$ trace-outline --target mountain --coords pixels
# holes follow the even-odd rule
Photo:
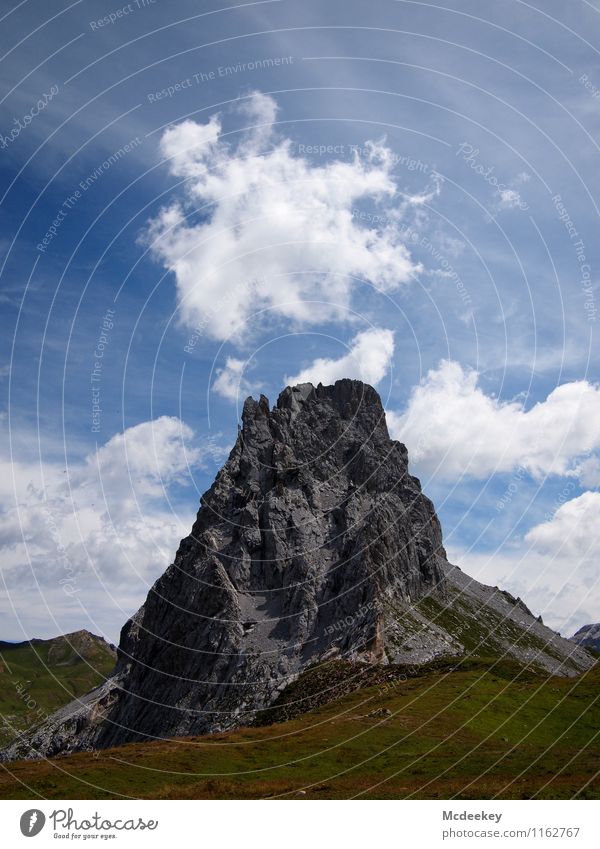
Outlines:
[[[266,397],[246,399],[236,445],[202,502],[190,535],[181,542],[174,561],[152,587],[143,606],[122,629],[115,675],[95,690],[58,712],[32,736],[4,751],[3,758],[51,756],[58,753],[231,729],[254,722],[257,712],[270,709],[287,686],[314,663],[338,659],[377,667],[402,664],[414,668],[439,659],[469,656],[507,658],[545,674],[575,676],[595,663],[589,653],[544,627],[518,598],[473,580],[447,562],[439,521],[417,478],[409,474],[406,446],[390,439],[380,398],[373,388],[358,381],[341,380],[330,386],[305,384],[284,389],[272,410]]]
[[[600,652],[600,623],[590,624],[581,627],[571,638],[572,641],[581,646],[593,649],[598,652]]]
[[[76,632],[46,640],[38,639],[18,643],[0,642],[0,711],[3,721],[0,731],[0,742],[7,744],[26,729],[38,724],[62,706],[67,704],[75,697],[81,696],[107,678],[114,669],[116,658],[116,649],[102,638],[82,629]]]

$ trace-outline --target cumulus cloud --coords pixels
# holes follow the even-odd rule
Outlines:
[[[596,564],[600,555],[600,539],[594,531],[600,521],[600,492],[586,492],[560,506],[550,520],[533,527],[525,536],[526,542],[530,543],[539,551],[546,554],[565,556],[575,561],[583,561],[590,557]]]
[[[591,476],[598,467],[594,463],[585,465],[587,455],[600,447],[600,388],[584,380],[562,384],[554,389],[545,400],[526,410],[520,401],[503,402],[485,393],[478,384],[478,373],[453,361],[442,361],[437,369],[431,370],[420,384],[413,390],[405,413],[388,413],[388,424],[393,435],[407,444],[411,457],[425,471],[449,478],[467,475],[476,478],[485,478],[496,472],[509,472],[520,466],[533,476],[550,474]]]
[[[591,489],[600,488],[600,458],[595,456],[586,459],[576,467],[575,472],[582,486]]]
[[[338,359],[320,358],[294,376],[286,377],[286,385],[293,385],[309,382],[315,384],[321,383],[329,385],[342,378],[352,378],[377,386],[389,370],[394,351],[394,336],[392,330],[373,328],[357,334],[350,343],[347,354]]]
[[[367,142],[367,156],[356,155],[352,161],[333,161],[316,165],[297,153],[291,140],[278,135],[275,126],[277,106],[272,97],[256,92],[237,109],[248,128],[232,140],[223,132],[223,116],[214,114],[204,125],[188,119],[165,130],[159,144],[172,174],[185,180],[184,195],[160,211],[145,235],[154,256],[175,274],[181,319],[187,326],[200,328],[215,339],[225,339],[256,310],[267,308],[275,315],[307,324],[346,317],[355,281],[363,279],[388,292],[410,281],[421,269],[411,258],[394,223],[407,199],[398,194],[393,175],[393,158],[382,143]],[[379,217],[380,226],[368,227],[353,215],[353,210],[367,200],[382,208],[399,196],[399,207]]]
[[[223,455],[221,449],[212,441],[205,441],[201,450],[195,443],[195,433],[178,418],[164,416],[132,427],[116,435],[74,467],[67,469],[55,463],[36,465],[0,459],[0,542],[4,593],[0,594],[0,610],[3,617],[11,616],[11,598],[22,613],[32,605],[24,600],[39,589],[52,612],[70,610],[70,624],[79,627],[87,607],[93,620],[97,599],[118,593],[108,614],[115,628],[140,604],[149,585],[171,561],[180,539],[189,532],[194,514],[179,516],[169,502],[169,486],[192,484],[191,470]],[[123,612],[118,605],[124,596],[134,606]],[[46,635],[57,631],[57,625],[47,622]]]
[[[241,396],[244,398],[253,393],[259,387],[255,384],[250,383],[244,376],[244,371],[247,365],[244,360],[233,357],[227,357],[225,366],[217,370],[217,375],[213,383],[212,387],[215,392],[222,397],[228,400],[235,401]]]
[[[566,636],[570,636],[583,625],[599,621],[600,587],[593,573],[593,568],[590,560],[575,563],[566,558],[539,553],[535,548],[522,544],[515,550],[505,550],[486,553],[449,546],[448,553],[451,562],[457,563],[468,575],[488,585],[497,586],[523,599],[534,615],[542,615],[544,623]]]
[[[113,436],[109,441],[87,456],[85,466],[80,470],[75,470],[71,476],[72,482],[79,488],[86,488],[95,485],[96,480],[102,482],[103,492],[114,498],[121,499],[130,495],[157,497],[164,493],[164,488],[178,482],[184,482],[189,476],[190,469],[198,465],[202,457],[201,449],[193,444],[194,431],[177,417],[162,416],[154,420],[141,423]]]
[[[486,583],[499,586],[523,598],[536,615],[541,613],[545,622],[569,637],[582,625],[598,621],[600,617],[600,584],[597,565],[600,558],[600,539],[594,531],[600,521],[600,493],[587,492],[559,506],[549,520],[532,527],[522,539],[518,539],[503,547],[501,551],[486,553],[466,551],[450,547],[448,556],[469,574]]]

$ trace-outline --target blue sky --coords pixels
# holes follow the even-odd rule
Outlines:
[[[264,392],[273,402],[287,380],[361,377],[378,386],[393,434],[407,443],[412,468],[438,507],[451,559],[482,580],[511,589],[565,634],[600,617],[597,565],[600,546],[593,533],[600,517],[600,398],[597,351],[600,85],[600,9],[592,3],[458,2],[260,2],[222,8],[209,2],[27,2],[4,8],[1,24],[0,223],[2,430],[0,638],[19,639],[85,627],[116,640],[119,628],[172,558],[179,538],[187,533],[199,500],[234,441],[240,406],[248,393]]]

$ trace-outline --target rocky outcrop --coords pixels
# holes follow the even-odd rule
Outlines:
[[[311,663],[334,657],[378,664],[424,662],[483,650],[504,652],[555,674],[574,674],[592,665],[591,656],[540,624],[518,600],[470,580],[447,562],[438,519],[418,480],[409,474],[406,447],[389,437],[382,405],[375,390],[359,381],[342,380],[330,387],[306,385],[285,388],[272,410],[266,398],[246,400],[236,445],[204,498],[192,531],[181,543],[174,562],[152,587],[143,606],[122,630],[114,678],[60,712],[35,735],[4,756],[37,756],[155,738],[202,734],[248,723]]]

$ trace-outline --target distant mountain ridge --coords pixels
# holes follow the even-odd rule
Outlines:
[[[79,697],[90,689],[105,681],[113,670],[116,659],[116,648],[102,638],[84,630],[48,639],[35,638],[19,642],[0,641],[0,717],[2,721],[0,728],[0,741],[4,744],[11,742],[26,729],[38,725],[59,708],[69,703],[73,697]]]
[[[521,599],[473,580],[447,561],[438,518],[418,479],[409,474],[407,447],[389,437],[382,403],[375,389],[358,381],[341,380],[330,386],[305,384],[284,389],[272,410],[265,396],[245,401],[240,433],[228,459],[204,497],[190,535],[181,541],[175,560],[152,587],[143,606],[122,628],[115,675],[91,692],[59,711],[33,735],[2,753],[2,758],[34,757],[140,741],[227,730],[251,723],[259,711],[269,710],[283,690],[313,664],[334,659],[378,665],[423,665],[446,657],[504,657],[543,674],[574,676],[592,667],[595,659],[584,649],[564,639],[533,617]]]
[[[47,645],[51,651],[52,655],[57,659],[64,653],[66,655],[71,653],[74,657],[86,657],[91,651],[92,655],[98,646],[104,646],[108,652],[112,652],[116,660],[117,648],[102,637],[83,629],[76,631],[50,638],[32,638],[28,640],[16,642],[0,640],[0,652],[29,647],[38,647]]]
[[[571,638],[572,641],[581,646],[594,649],[600,653],[600,623],[583,625]]]

